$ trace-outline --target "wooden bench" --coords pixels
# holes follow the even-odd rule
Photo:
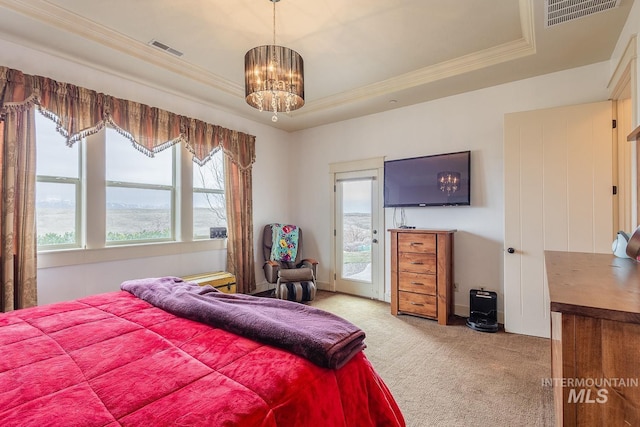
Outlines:
[[[229,293],[236,293],[236,276],[228,272],[220,271],[218,272],[212,272],[196,274],[182,277],[183,280],[196,283],[201,286],[210,285],[222,292]]]

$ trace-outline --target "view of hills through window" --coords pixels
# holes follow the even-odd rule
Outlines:
[[[82,224],[86,222],[86,230],[96,225],[96,221],[104,221],[106,225],[105,243],[139,242],[175,239],[175,217],[178,207],[176,189],[180,182],[174,171],[174,149],[165,149],[151,157],[134,148],[130,140],[110,127],[91,138],[104,138],[104,176],[96,176],[96,171],[103,169],[93,164],[84,164],[82,150],[88,148],[82,143],[76,143],[71,147],[65,146],[65,139],[57,132],[53,121],[37,112],[36,117],[37,171],[36,207],[38,244],[40,249],[50,249],[81,246],[83,232]],[[180,187],[189,192],[192,186],[193,238],[209,238],[209,227],[226,227],[226,216],[224,194],[223,154],[219,150],[203,167],[193,163],[193,184],[186,183]],[[106,207],[100,218],[90,216],[84,218],[83,205],[97,203]],[[97,194],[104,192],[104,201],[96,200]]]

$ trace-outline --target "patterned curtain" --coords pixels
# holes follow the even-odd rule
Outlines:
[[[70,84],[39,76],[27,75],[18,70],[0,67],[0,116],[6,117],[2,134],[2,228],[0,240],[2,244],[2,310],[35,305],[36,285],[36,248],[34,195],[35,167],[34,107],[56,123],[58,132],[64,136],[69,147],[88,135],[96,133],[108,124],[130,140],[135,148],[150,156],[181,141],[193,155],[193,161],[200,165],[207,162],[215,151],[223,149],[228,166],[228,180],[233,183],[226,193],[227,205],[233,207],[229,215],[228,250],[233,261],[228,265],[233,267],[241,290],[249,291],[255,288],[252,252],[253,243],[252,232],[243,231],[252,228],[251,201],[251,166],[255,159],[255,137],[146,105],[114,97]],[[246,259],[247,248],[251,249],[251,259]],[[249,209],[242,214],[236,209]]]
[[[231,146],[234,133],[238,135],[238,140],[250,144],[256,140],[253,136],[139,103],[114,97],[70,84],[56,81],[45,77],[24,74],[20,71],[0,66],[0,113],[14,105],[27,105],[36,106],[48,117],[56,123],[58,132],[65,137],[68,146],[70,146],[87,136],[99,132],[107,123],[130,140],[138,150],[150,156],[181,141],[193,155],[195,163],[202,165],[210,159],[213,153],[224,145]],[[236,151],[224,148],[224,152],[233,162],[242,164],[243,160],[234,156],[240,155]]]
[[[37,305],[37,289],[36,285],[37,263],[35,208],[35,121],[32,110],[26,104],[20,108],[12,108],[5,112],[0,127],[0,160],[1,164],[0,191],[0,264],[0,311],[4,312]]]
[[[227,213],[228,238],[227,247],[227,268],[236,274],[237,289],[241,293],[249,293],[256,289],[253,245],[252,184],[252,165],[255,160],[255,137],[237,132],[231,132],[231,137],[224,140],[223,147],[226,154],[225,159],[225,194],[233,194],[235,197],[227,197],[226,209]]]

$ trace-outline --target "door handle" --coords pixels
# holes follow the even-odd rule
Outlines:
[[[507,250],[508,253],[511,254],[515,253],[515,249],[513,247],[509,247]]]
[[[373,238],[372,243],[378,243],[378,239],[374,239]]]

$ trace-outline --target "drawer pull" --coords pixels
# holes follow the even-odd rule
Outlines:
[[[424,263],[420,261],[415,261],[410,263],[413,265],[423,265]]]
[[[424,286],[424,283],[412,281],[411,284],[414,285],[419,285]]]
[[[423,245],[423,243],[421,242],[411,242],[410,246],[411,245],[412,246],[419,245]]]
[[[410,302],[411,305],[420,306],[424,306],[424,304],[414,302]]]

